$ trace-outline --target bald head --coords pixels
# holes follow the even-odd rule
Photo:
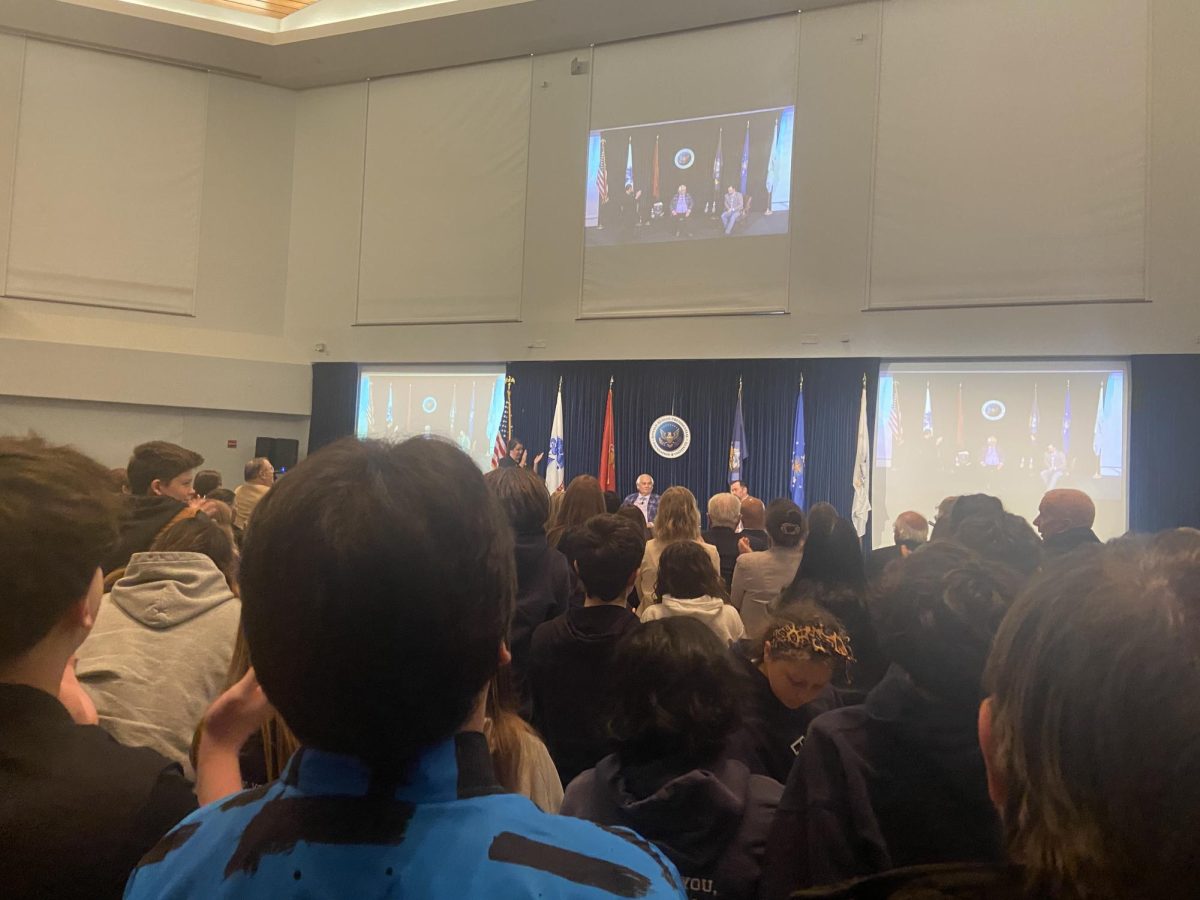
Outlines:
[[[1033,523],[1044,537],[1050,537],[1077,528],[1091,528],[1094,522],[1096,513],[1095,506],[1091,498],[1084,492],[1074,489],[1057,489],[1048,492],[1044,495],[1039,507],[1039,514]]]
[[[924,542],[928,540],[929,528],[928,520],[921,514],[915,511],[905,511],[898,515],[894,523],[894,539],[897,544],[904,542]]]
[[[745,529],[760,530],[765,529],[765,506],[760,499],[749,497],[741,503],[741,516],[742,524]]]

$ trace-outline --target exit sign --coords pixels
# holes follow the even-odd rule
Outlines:
[[[238,445],[238,441],[235,439],[228,439],[227,442],[227,449],[236,449]]]

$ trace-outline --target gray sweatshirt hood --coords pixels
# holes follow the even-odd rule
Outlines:
[[[211,559],[204,554],[188,552],[142,552],[133,555],[122,578],[113,586],[110,596],[112,603],[136,621],[150,628],[165,630],[191,620],[234,598],[224,576]]]

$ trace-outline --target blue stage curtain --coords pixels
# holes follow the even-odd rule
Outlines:
[[[310,454],[324,446],[346,436],[354,435],[358,385],[358,364],[339,363],[313,363],[312,368],[312,394],[308,449]]]
[[[532,457],[546,448],[559,378],[563,379],[566,478],[597,472],[608,378],[613,377],[618,491],[622,496],[633,491],[637,475],[648,471],[660,491],[674,484],[690,488],[703,509],[710,495],[728,487],[728,458],[739,375],[743,383],[743,406],[749,455],[744,472],[752,494],[766,501],[788,495],[796,391],[803,373],[806,403],[808,503],[827,500],[848,518],[853,495],[852,481],[859,399],[864,373],[868,379],[868,418],[873,422],[879,359],[794,359],[650,361],[514,362],[507,369],[515,381],[512,391],[514,432],[526,442]],[[656,455],[649,443],[649,426],[658,417],[672,412],[685,420],[691,431],[691,449],[679,459],[669,460]]]
[[[1129,515],[1131,531],[1150,532],[1180,526],[1200,527],[1200,471],[1195,455],[1200,445],[1200,393],[1195,389],[1200,380],[1200,355],[1148,355],[1131,357],[1131,398],[1129,449]]]

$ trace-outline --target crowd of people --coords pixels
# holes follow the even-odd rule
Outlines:
[[[686,487],[656,488],[648,474],[624,500],[584,474],[553,495],[521,457],[484,475],[451,443],[420,438],[398,443],[346,439],[316,452],[278,481],[269,459],[250,459],[234,492],[191,450],[157,440],[135,447],[125,470],[107,470],[81,452],[32,437],[0,439],[0,881],[7,897],[227,897],[1064,898],[1071,900],[1184,897],[1200,847],[1200,531],[1185,528],[1102,543],[1091,530],[1095,507],[1082,491],[1049,490],[1032,525],[987,494],[945,498],[933,523],[914,510],[895,518],[893,546],[865,555],[855,529],[831,505],[755,499],[740,479],[700,504]]]

